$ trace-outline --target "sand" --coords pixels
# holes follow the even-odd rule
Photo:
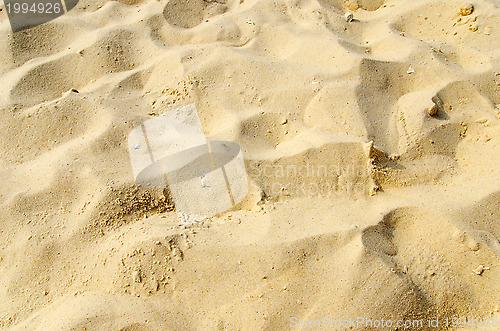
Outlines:
[[[15,330],[346,330],[353,319],[357,330],[384,329],[366,323],[394,322],[387,330],[441,330],[465,325],[470,330],[479,329],[480,319],[487,322],[485,330],[500,329],[500,25],[500,3],[496,0],[477,0],[470,4],[449,0],[384,1],[380,0],[157,0],[81,1],[72,11],[50,22],[13,34],[3,4],[0,13],[0,328]],[[135,186],[127,145],[127,134],[140,123],[171,108],[195,103],[207,138],[237,142],[242,149],[251,188],[245,200],[234,209],[189,226],[180,225],[171,198],[158,190]],[[418,322],[396,327],[396,321]]]

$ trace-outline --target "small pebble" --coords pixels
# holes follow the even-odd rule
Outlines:
[[[477,275],[482,275],[485,270],[489,270],[489,268],[482,266],[484,265],[479,265],[478,267],[473,270],[473,273]]]
[[[407,74],[410,74],[415,73],[415,70],[410,66],[407,71]]]
[[[345,21],[348,22],[352,22],[353,20],[353,13],[349,12],[346,12],[344,16]]]
[[[428,115],[433,116],[435,116],[438,112],[438,107],[435,103],[429,110],[428,108]]]
[[[136,144],[135,147],[135,149],[140,149],[140,145],[138,144]]]
[[[396,153],[389,155],[389,159],[392,161],[395,161],[399,159],[400,157],[400,155]]]
[[[459,9],[459,14],[462,16],[466,16],[470,15],[474,11],[474,7],[473,4],[469,3],[464,3]]]

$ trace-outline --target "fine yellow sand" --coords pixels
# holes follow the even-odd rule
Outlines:
[[[421,325],[390,327],[386,330],[445,330],[467,320],[469,330],[479,329],[478,320],[491,322],[485,330],[500,329],[500,1],[474,0],[471,6],[455,0],[123,0],[117,1],[83,0],[66,15],[28,30],[12,33],[4,4],[0,3],[0,328],[16,330],[347,330],[346,320],[423,321]],[[234,141],[242,147],[251,189],[245,201],[232,210],[188,227],[180,226],[172,202],[159,191],[135,186],[127,146],[127,135],[138,124],[171,108],[195,103],[208,139]],[[360,323],[355,330],[374,330],[379,328]]]

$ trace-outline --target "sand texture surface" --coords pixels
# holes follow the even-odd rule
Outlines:
[[[478,0],[468,4],[452,0],[119,0],[81,0],[73,10],[47,23],[13,34],[3,2],[0,8],[0,329],[12,330],[413,330],[480,329],[479,321],[489,321],[484,330],[500,329],[500,1]],[[234,209],[189,226],[180,225],[171,199],[160,190],[135,185],[126,136],[141,123],[174,107],[195,103],[207,138],[238,143],[243,153],[250,189],[246,199]],[[375,321],[422,321],[422,325],[378,327],[360,323],[356,327],[340,322],[360,318]]]

